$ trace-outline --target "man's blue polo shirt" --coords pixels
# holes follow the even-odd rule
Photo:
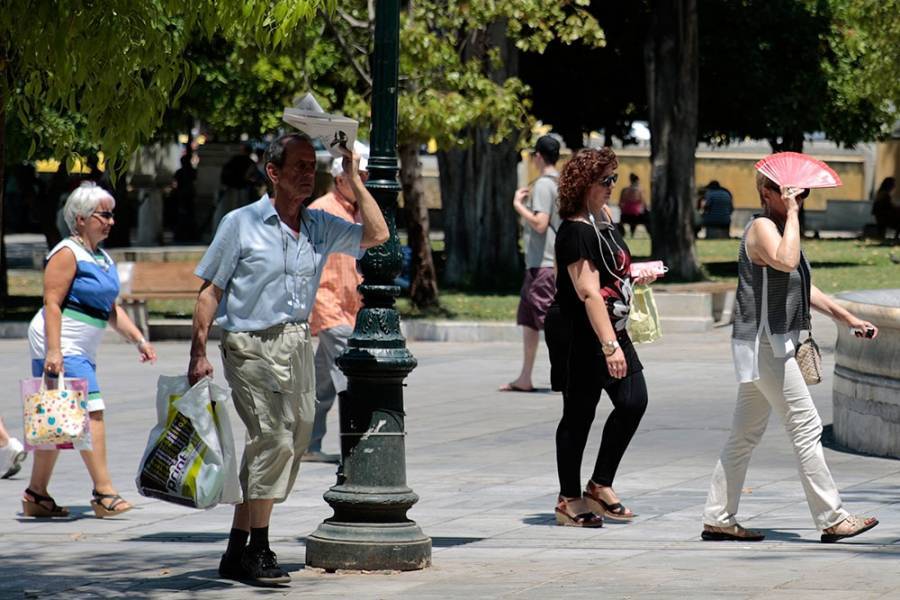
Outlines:
[[[280,220],[268,195],[254,203],[230,212],[221,220],[212,242],[195,271],[196,275],[224,291],[214,322],[227,331],[258,331],[282,323],[308,320],[327,255],[333,252],[348,254],[358,258],[365,252],[360,248],[363,227],[322,211],[304,209],[300,234],[297,239]]]

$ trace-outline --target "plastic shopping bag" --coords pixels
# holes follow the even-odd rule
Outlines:
[[[636,343],[649,343],[662,336],[658,311],[650,287],[645,285],[636,285],[633,290],[634,294],[627,327],[631,340]]]
[[[20,385],[23,402],[23,415],[25,444],[26,450],[43,449],[90,449],[89,424],[89,414],[87,410],[87,381],[82,378],[65,378],[62,373],[58,379],[50,379],[46,377],[22,379]],[[55,390],[48,386],[48,382],[57,382]]]
[[[238,479],[233,437],[227,407],[228,393],[207,378],[190,387],[186,376],[160,376],[157,391],[157,424],[151,432],[136,479],[137,490],[142,495],[196,508],[210,508],[220,503],[235,504],[243,501]]]

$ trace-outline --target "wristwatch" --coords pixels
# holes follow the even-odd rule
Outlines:
[[[608,357],[615,353],[615,352],[620,346],[617,340],[610,340],[608,341],[601,341],[601,344],[604,355]]]

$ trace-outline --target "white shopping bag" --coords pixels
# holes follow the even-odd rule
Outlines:
[[[151,431],[136,479],[136,484],[140,494],[195,508],[210,508],[220,503],[235,504],[243,501],[238,478],[233,437],[227,408],[229,399],[227,392],[207,378],[190,387],[186,376],[160,376],[157,389],[157,424]]]

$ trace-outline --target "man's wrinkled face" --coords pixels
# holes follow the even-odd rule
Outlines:
[[[316,158],[314,149],[306,140],[292,140],[286,145],[284,165],[280,168],[270,165],[274,185],[276,189],[276,197],[279,191],[283,192],[292,198],[306,199],[312,194],[315,183]]]

